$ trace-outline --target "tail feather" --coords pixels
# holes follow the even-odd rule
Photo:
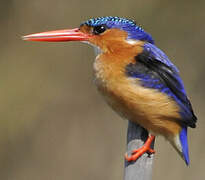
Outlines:
[[[189,155],[188,143],[187,134],[187,127],[183,127],[179,134],[177,136],[176,135],[174,139],[172,139],[171,143],[176,150],[179,154],[184,160],[187,166],[190,164]]]
[[[187,134],[187,127],[183,127],[181,131],[179,136],[182,148],[182,151],[183,157],[187,165],[188,165],[190,164],[189,155],[188,143]]]

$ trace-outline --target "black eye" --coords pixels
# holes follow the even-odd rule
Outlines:
[[[100,26],[95,26],[93,29],[93,33],[96,35],[98,35],[102,33],[107,29],[108,29],[106,25],[98,25]]]

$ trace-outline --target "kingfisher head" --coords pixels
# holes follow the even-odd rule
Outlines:
[[[102,17],[90,19],[80,24],[79,28],[53,31],[46,32],[33,34],[29,35],[23,37],[24,40],[33,41],[47,41],[51,42],[70,41],[81,41],[89,43],[99,47],[102,50],[106,50],[110,48],[115,45],[120,45],[123,43],[127,43],[132,44],[139,41],[148,42],[154,45],[154,42],[150,34],[144,31],[140,26],[136,25],[135,21],[129,19],[117,17],[108,16],[106,17]]]

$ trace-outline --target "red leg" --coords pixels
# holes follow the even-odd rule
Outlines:
[[[148,153],[155,153],[155,151],[150,147],[152,142],[155,138],[156,137],[152,135],[150,136],[149,136],[145,143],[141,148],[133,150],[132,153],[133,154],[129,157],[126,152],[125,157],[125,159],[128,161],[135,161],[141,156],[145,153],[147,152]]]

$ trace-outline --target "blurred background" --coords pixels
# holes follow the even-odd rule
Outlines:
[[[124,154],[126,150],[126,132],[127,124],[106,105],[96,90],[93,81],[92,64],[95,57],[92,47],[77,42],[65,43],[50,43],[26,42],[21,40],[21,36],[31,33],[58,29],[78,27],[81,22],[93,17],[112,15],[126,17],[134,19],[140,24],[154,37],[157,46],[161,48],[180,69],[182,78],[198,119],[198,125],[196,129],[189,129],[189,135],[191,164],[188,168],[172,147],[162,138],[157,138],[155,147],[157,152],[155,157],[153,173],[153,180],[173,179],[178,180],[184,179],[189,180],[195,179],[199,180],[205,178],[204,164],[205,158],[204,130],[205,126],[204,118],[205,94],[204,72],[205,64],[204,54],[205,30],[205,0],[199,0],[195,1],[179,0],[134,0],[126,1],[114,0],[104,1],[60,0],[56,1],[44,0],[29,1],[25,0],[9,0],[1,2],[0,11],[0,34],[1,38],[0,45],[0,155],[0,180],[65,180],[69,179],[78,180],[84,179],[113,180],[123,179]]]

